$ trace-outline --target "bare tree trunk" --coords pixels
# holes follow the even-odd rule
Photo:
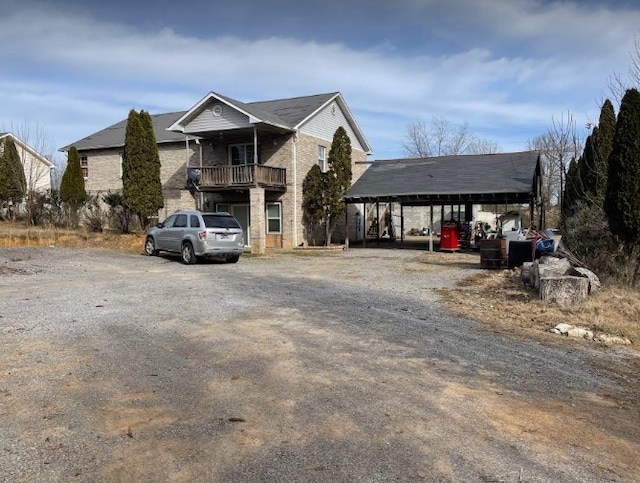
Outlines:
[[[636,263],[634,272],[631,283],[632,288],[636,288],[638,284],[638,281],[640,281],[640,255],[636,257]]]
[[[331,226],[330,217],[328,217],[325,224],[325,246],[329,247],[331,243]]]

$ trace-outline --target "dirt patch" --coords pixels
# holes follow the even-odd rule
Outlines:
[[[566,308],[543,302],[518,284],[516,272],[480,270],[477,254],[416,252],[408,257],[391,259],[392,252],[311,255],[274,252],[265,257],[248,257],[247,264],[188,266],[157,258],[123,257],[81,250],[60,261],[60,270],[83,265],[82,278],[69,277],[61,290],[46,278],[44,284],[23,276],[35,299],[20,308],[42,323],[21,329],[22,313],[4,313],[3,352],[0,358],[0,397],[7,403],[2,411],[5,437],[2,444],[6,481],[53,481],[198,481],[355,481],[366,478],[377,481],[638,481],[640,358],[592,343],[549,334],[548,327],[563,320],[575,323],[582,310],[601,317],[599,324],[628,335],[629,327],[617,324],[620,316],[637,322],[635,294],[619,295],[621,303],[607,303],[607,297],[591,309],[586,305],[568,313]],[[438,290],[452,312],[478,320],[486,331],[545,343],[523,345],[528,353],[554,343],[583,356],[585,346],[608,356],[580,365],[579,370],[602,375],[592,381],[614,378],[616,385],[594,388],[587,384],[560,394],[545,389],[559,383],[555,377],[542,382],[535,372],[548,361],[541,358],[512,382],[513,364],[508,356],[495,356],[505,365],[497,367],[450,349],[455,346],[469,346],[472,353],[487,350],[486,342],[500,339],[475,330],[447,332],[447,317],[429,317],[430,305],[414,315],[403,300],[396,305],[358,298],[370,288],[418,297],[433,290],[426,282],[441,278],[455,279],[468,272],[455,289]],[[60,243],[92,242],[90,246],[141,254],[143,237],[94,234],[87,239],[57,236]],[[348,309],[339,312],[334,302],[349,284],[358,282]],[[216,302],[201,303],[203,293],[210,294],[211,273],[226,281],[215,288]],[[90,326],[56,342],[50,341],[81,320]],[[162,308],[178,288],[188,303]],[[63,313],[75,307],[58,327],[47,325],[52,313]],[[50,301],[39,303],[38,290],[50,291]],[[21,471],[32,478],[11,479],[10,471]],[[297,300],[296,292],[311,285],[314,290]],[[75,290],[74,298],[60,303],[60,298]],[[408,321],[422,317],[411,333]],[[564,377],[564,366],[552,374]],[[16,292],[7,284],[6,297]],[[475,344],[478,333],[486,344]],[[186,306],[201,304],[191,313]],[[79,252],[89,260],[76,260]]]

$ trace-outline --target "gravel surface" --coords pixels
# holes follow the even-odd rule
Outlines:
[[[487,332],[474,322],[449,316],[433,289],[452,287],[457,280],[478,270],[476,263],[436,266],[425,263],[422,252],[412,250],[358,249],[322,255],[275,254],[263,257],[244,257],[236,264],[206,262],[186,267],[173,257],[148,257],[106,251],[47,248],[13,248],[0,250],[0,481],[21,482],[82,481],[329,481],[333,482],[422,481],[510,481],[563,482],[640,481],[638,413],[621,380],[605,368],[634,356],[624,352],[598,350],[581,344],[551,346],[535,340],[518,340]]]

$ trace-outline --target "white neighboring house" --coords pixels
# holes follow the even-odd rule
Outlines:
[[[0,133],[0,149],[3,148],[5,139],[9,137],[14,141],[19,157],[24,169],[27,192],[35,191],[44,192],[51,189],[51,172],[55,167],[55,165],[29,145],[10,132]]]

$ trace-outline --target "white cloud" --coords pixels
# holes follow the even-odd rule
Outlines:
[[[544,131],[553,117],[568,110],[593,119],[608,76],[615,71],[625,71],[636,25],[640,25],[640,11],[616,11],[602,7],[583,7],[575,2],[544,2],[529,0],[488,0],[481,2],[451,1],[444,7],[436,2],[416,2],[415,11],[441,11],[445,28],[447,17],[457,17],[461,27],[474,30],[457,32],[468,44],[451,53],[432,51],[428,44],[409,55],[380,38],[368,50],[354,49],[341,42],[328,43],[273,36],[252,40],[230,36],[181,35],[169,28],[145,31],[67,10],[43,6],[11,8],[0,18],[0,55],[5,73],[0,89],[0,100],[4,107],[0,124],[16,117],[37,119],[55,132],[56,141],[60,147],[126,117],[129,108],[144,108],[153,112],[185,110],[211,90],[245,101],[319,93],[341,90],[373,147],[384,157],[401,155],[400,146],[408,120],[444,116],[454,123],[469,122],[472,130],[499,135],[491,138],[509,149],[524,149],[527,139]],[[375,146],[378,138],[384,149]]]

